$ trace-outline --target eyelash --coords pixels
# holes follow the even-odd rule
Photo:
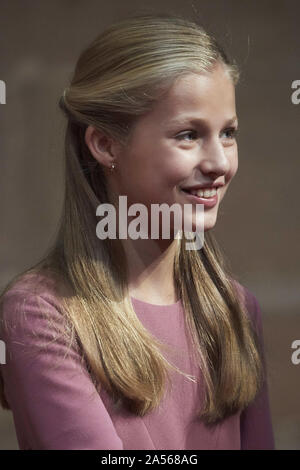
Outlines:
[[[192,134],[194,137],[196,139],[198,135],[197,131],[193,130],[191,130],[186,132],[178,134],[176,137],[176,139],[181,140],[185,140],[184,137]],[[224,132],[230,132],[230,139],[234,139],[237,135],[238,131],[238,129],[234,127],[230,127],[232,128],[225,129]],[[190,138],[189,141],[191,141]]]

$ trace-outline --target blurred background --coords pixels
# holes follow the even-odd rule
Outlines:
[[[300,106],[291,102],[292,82],[300,79],[300,2],[296,0],[151,0],[151,7],[146,0],[110,0],[25,0],[0,0],[0,79],[6,83],[6,104],[0,104],[0,217],[0,290],[15,275],[38,261],[54,240],[62,206],[63,184],[62,164],[65,121],[58,109],[58,101],[70,78],[79,53],[101,30],[112,22],[137,13],[174,13],[199,22],[220,41],[240,66],[242,74],[236,93],[239,122],[239,169],[222,204],[214,233],[238,280],[255,294],[262,309],[272,417],[277,449],[300,449],[300,366],[291,362],[292,342],[300,339],[300,252],[298,244],[300,232],[298,183],[300,172],[299,140]],[[12,412],[0,409],[0,449],[18,449]]]

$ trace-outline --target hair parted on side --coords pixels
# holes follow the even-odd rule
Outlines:
[[[96,237],[96,209],[100,203],[109,202],[104,170],[90,153],[84,139],[86,127],[91,125],[126,145],[130,137],[130,132],[139,117],[148,111],[177,78],[189,73],[209,73],[216,63],[222,63],[234,83],[238,82],[239,72],[235,63],[230,62],[225,53],[212,36],[208,35],[198,24],[180,17],[164,15],[139,15],[113,24],[96,38],[80,55],[71,81],[60,101],[60,106],[67,116],[65,143],[65,193],[63,213],[56,242],[41,262],[25,272],[48,272],[60,285],[64,284],[69,294],[60,298],[64,313],[80,343],[82,355],[97,388],[104,387],[114,400],[121,400],[124,406],[133,413],[142,416],[156,408],[163,397],[166,383],[171,384],[168,371],[181,373],[189,380],[196,380],[168,362],[163,353],[164,346],[140,322],[132,306],[127,285],[126,257],[120,240],[101,240]],[[263,363],[257,336],[224,257],[221,253],[212,234],[207,233],[202,250],[185,250],[185,236],[179,241],[174,264],[174,275],[177,293],[183,304],[186,324],[205,383],[205,401],[199,415],[207,424],[214,423],[243,409],[254,399],[260,388],[263,378]],[[9,408],[1,383],[0,392],[2,407]],[[15,278],[6,288],[2,295],[14,284]]]

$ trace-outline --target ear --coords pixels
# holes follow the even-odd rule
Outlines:
[[[98,162],[106,167],[110,168],[112,163],[116,160],[117,152],[117,144],[113,140],[113,139],[91,125],[86,128],[85,134],[85,141],[91,153]]]

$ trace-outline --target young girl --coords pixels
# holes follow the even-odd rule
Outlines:
[[[5,341],[7,357],[1,368],[1,401],[3,408],[12,410],[20,449],[274,449],[274,443],[268,396],[261,313],[256,297],[232,276],[211,233],[216,221],[220,204],[238,167],[236,132],[235,86],[238,80],[238,70],[214,39],[198,25],[178,17],[145,15],[131,18],[115,24],[98,36],[80,55],[71,83],[64,91],[60,104],[67,118],[65,147],[66,161],[66,188],[63,214],[56,243],[41,262],[9,283],[1,297],[1,339]],[[154,222],[151,209],[155,204],[191,206],[192,210],[187,217],[194,232],[200,229],[195,208],[203,203],[203,247],[187,250],[188,233],[181,225],[180,236],[163,237],[161,218],[157,237],[151,237]],[[141,224],[142,237],[118,237],[121,228],[128,228],[138,214],[133,211],[136,203],[142,204],[148,215]],[[116,238],[112,228],[105,239],[99,216],[105,208],[114,227],[112,208],[116,211]],[[128,213],[119,220],[120,196],[126,196]]]

